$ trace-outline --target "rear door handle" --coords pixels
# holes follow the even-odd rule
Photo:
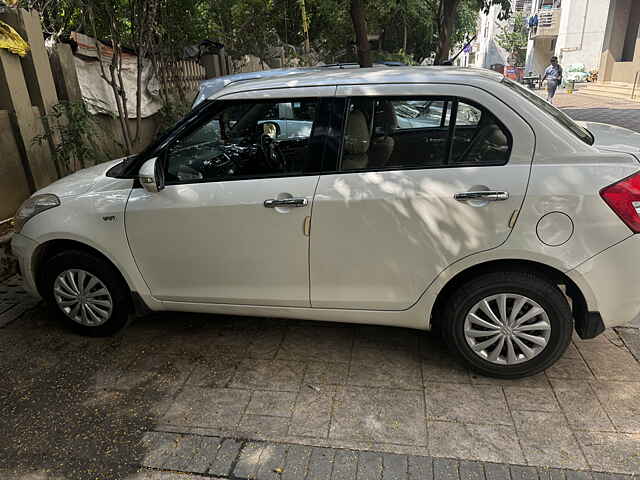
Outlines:
[[[285,207],[304,207],[308,205],[308,201],[307,198],[288,198],[284,199],[268,199],[264,201],[264,207],[268,208]]]
[[[463,192],[454,194],[454,199],[462,202],[466,201],[473,200],[502,201],[509,199],[509,193],[505,191],[471,191],[469,192]]]

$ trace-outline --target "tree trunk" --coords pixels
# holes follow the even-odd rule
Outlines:
[[[448,60],[451,48],[451,37],[455,28],[455,20],[456,10],[459,0],[440,0],[438,16],[438,47],[435,58],[435,64],[438,65]]]
[[[369,44],[367,36],[367,24],[361,0],[351,0],[351,5],[350,12],[356,37],[357,54],[360,67],[371,67],[372,65],[369,53]]]

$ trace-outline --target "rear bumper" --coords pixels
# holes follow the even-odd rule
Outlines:
[[[572,278],[579,281],[575,282],[589,287],[590,293],[584,291],[590,316],[599,311],[602,322],[607,328],[629,324],[640,316],[640,235],[633,235],[593,257],[567,273]],[[590,320],[598,321],[595,317]]]
[[[38,243],[22,234],[17,233],[12,236],[11,246],[13,254],[17,257],[21,274],[23,279],[25,289],[33,296],[40,298],[35,282],[33,274],[32,261],[35,251],[38,246]]]

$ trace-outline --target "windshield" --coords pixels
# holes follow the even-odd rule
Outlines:
[[[501,81],[505,85],[553,118],[564,127],[584,142],[590,145],[594,144],[594,136],[587,130],[579,125],[563,112],[523,86],[509,79],[505,78]]]

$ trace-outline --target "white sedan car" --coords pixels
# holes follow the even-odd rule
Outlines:
[[[621,128],[598,124],[579,125],[526,89],[490,71],[444,67],[326,70],[232,84],[214,93],[142,154],[79,171],[37,192],[19,209],[13,245],[28,289],[49,301],[69,325],[88,335],[109,335],[125,325],[132,311],[185,311],[375,324],[426,330],[437,327],[449,345],[480,373],[509,379],[529,375],[548,369],[564,352],[575,329],[582,338],[594,338],[607,327],[629,323],[640,311],[640,135]],[[296,126],[295,135],[283,131],[287,121]]]

